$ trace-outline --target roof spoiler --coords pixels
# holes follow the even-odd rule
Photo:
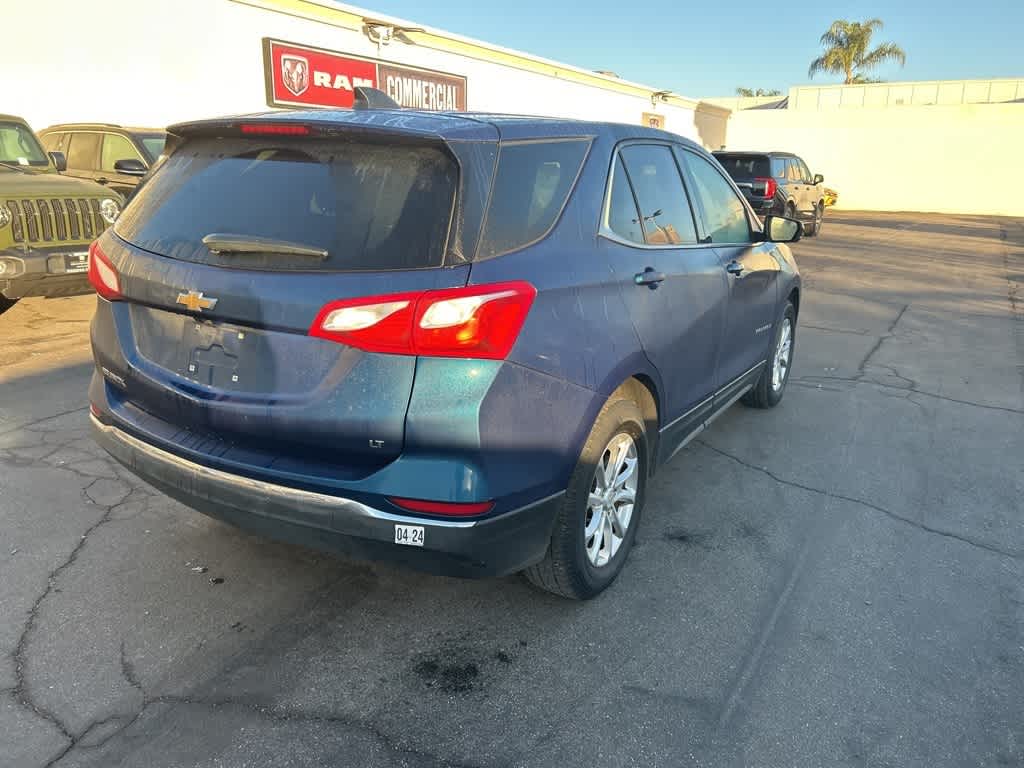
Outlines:
[[[354,88],[354,101],[353,108],[358,110],[371,109],[399,109],[402,107],[384,92],[375,88],[360,86]]]

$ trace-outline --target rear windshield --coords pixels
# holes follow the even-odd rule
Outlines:
[[[408,269],[438,266],[442,263],[458,176],[455,162],[438,148],[388,145],[211,138],[188,141],[166,159],[151,179],[143,185],[116,223],[116,234],[139,247],[180,260],[252,269],[356,271]],[[213,253],[201,240],[211,234],[228,235],[235,239],[262,238],[328,252],[326,258],[274,253]]]
[[[565,204],[580,170],[590,144],[588,138],[563,140],[505,143],[501,145],[479,256],[488,258],[521,248],[544,237],[555,223]]]
[[[749,179],[757,177],[770,177],[770,171],[769,159],[763,155],[727,155],[715,154],[716,158],[733,179]]]

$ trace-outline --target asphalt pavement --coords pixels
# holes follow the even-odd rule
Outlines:
[[[793,376],[783,403],[771,412],[733,407],[657,475],[628,565],[612,589],[589,603],[572,603],[538,592],[517,577],[475,582],[426,576],[390,566],[345,560],[247,535],[172,502],[115,466],[87,437],[88,322],[94,299],[25,300],[0,319],[0,766],[355,766],[369,768],[404,766],[1024,766],[1024,221],[997,218],[829,212],[822,235],[793,246],[805,278]]]

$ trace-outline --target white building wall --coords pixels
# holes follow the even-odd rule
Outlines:
[[[856,109],[802,109],[746,110],[734,112],[729,121],[727,147],[731,150],[786,150],[802,155],[812,172],[824,174],[826,186],[839,191],[838,207],[857,210],[908,211],[1024,216],[1024,195],[1020,190],[1020,180],[1024,175],[1024,153],[1020,152],[1024,129],[1024,103],[989,103],[923,106],[867,107]]]
[[[4,11],[5,40],[0,50],[0,71],[6,72],[0,111],[24,116],[36,130],[58,122],[94,121],[158,127],[182,120],[266,110],[261,38],[271,37],[377,59],[379,49],[351,21],[337,25],[259,6],[260,0],[174,0],[106,0],[101,4],[63,0],[37,0],[32,3],[8,4]],[[604,88],[398,40],[380,49],[380,59],[467,76],[468,109],[570,117],[640,124],[643,111],[665,115],[665,129],[701,141],[694,119],[699,104],[679,98],[652,108],[650,96],[619,92],[614,83]],[[46,25],[46,44],[41,46],[39,34],[8,34],[11,29],[39,30],[39,19],[61,19]],[[323,17],[325,4],[290,2],[289,7],[306,8]],[[713,118],[723,123],[729,113],[710,109]]]
[[[806,85],[790,87],[788,109],[808,110],[848,108],[973,104],[1024,101],[1024,78],[1002,78],[986,80],[916,81],[889,82],[854,85]]]

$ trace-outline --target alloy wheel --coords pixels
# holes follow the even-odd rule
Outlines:
[[[792,329],[792,323],[789,317],[784,317],[782,323],[779,340],[773,360],[772,381],[772,390],[778,392],[784,384],[789,370],[793,336]]]
[[[596,467],[590,490],[587,509],[584,519],[584,538],[587,556],[593,566],[602,567],[608,564],[620,549],[631,521],[636,500],[639,472],[639,456],[636,443],[631,435],[623,432],[614,436],[605,448]]]

